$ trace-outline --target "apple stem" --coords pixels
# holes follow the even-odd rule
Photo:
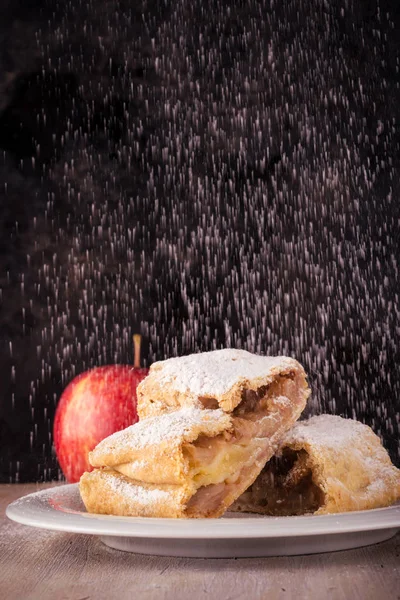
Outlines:
[[[134,352],[134,368],[140,369],[141,365],[141,335],[139,334],[135,334],[134,336],[133,334]]]

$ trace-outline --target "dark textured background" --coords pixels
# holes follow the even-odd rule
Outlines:
[[[269,354],[288,353],[305,363],[315,393],[309,411],[327,410],[365,420],[382,436],[395,462],[399,463],[399,322],[398,318],[400,85],[399,64],[400,9],[397,0],[222,2],[130,2],[126,1],[58,2],[3,0],[0,27],[0,368],[0,482],[50,479],[59,476],[51,439],[54,410],[63,387],[76,374],[92,365],[132,360],[131,333],[143,332],[145,363],[177,354],[229,345]]]

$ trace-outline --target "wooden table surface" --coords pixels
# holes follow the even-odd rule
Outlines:
[[[107,548],[96,537],[47,531],[19,525],[6,519],[4,513],[8,503],[21,496],[48,486],[29,485],[0,485],[0,597],[5,600],[44,600],[135,599],[139,600],[156,599],[191,600],[215,598],[219,600],[299,599],[387,600],[400,599],[400,536],[378,545],[355,550],[309,556],[250,559],[193,559],[144,556],[121,552]]]

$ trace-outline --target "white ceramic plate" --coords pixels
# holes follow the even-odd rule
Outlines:
[[[87,514],[80,498],[77,483],[48,489],[20,498],[7,507],[6,513],[9,518],[22,524],[47,529],[75,533],[97,535],[108,546],[121,550],[154,555],[196,557],[246,557],[309,554],[360,547],[384,541],[395,535],[400,529],[400,505],[367,511],[316,516],[284,517],[268,517],[230,513],[219,519],[206,519],[184,520],[148,518],[121,517]]]

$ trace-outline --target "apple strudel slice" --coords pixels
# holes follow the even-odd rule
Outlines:
[[[268,462],[254,483],[232,506],[232,510],[251,512],[276,516],[299,515],[308,513],[321,514],[371,509],[388,506],[400,499],[400,470],[393,465],[379,438],[370,427],[357,421],[332,415],[321,415],[295,424],[285,437],[279,453]]]
[[[239,411],[243,413],[255,412],[260,403],[276,396],[287,397],[304,406],[310,392],[303,367],[294,359],[287,357],[268,357],[255,355],[243,350],[225,349],[164,360],[153,364],[148,375],[137,387],[138,401],[138,412],[140,419],[189,406],[201,408],[220,408],[227,412]]]
[[[295,394],[293,399],[283,396],[269,396],[260,402],[256,411],[227,413],[219,409],[209,409],[190,407],[146,419],[106,438],[89,455],[89,461],[96,470],[82,474],[80,482],[80,493],[88,512],[132,516],[173,517],[218,517],[253,483],[265,464],[277,450],[285,434],[298,418],[305,405],[305,396]]]

